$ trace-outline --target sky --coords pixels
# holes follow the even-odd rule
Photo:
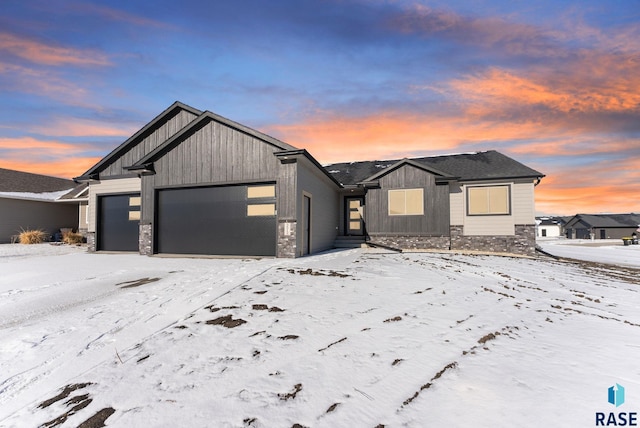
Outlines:
[[[175,101],[222,115],[308,151],[321,163],[400,158],[497,150],[546,175],[536,189],[536,213],[551,215],[640,211],[640,0],[598,1],[523,1],[287,0],[207,1],[203,0],[99,1],[2,0],[0,18],[0,167],[71,178],[80,175]]]

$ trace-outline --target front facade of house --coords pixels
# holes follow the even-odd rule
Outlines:
[[[374,244],[403,249],[458,249],[533,254],[535,243],[534,186],[543,175],[497,152],[386,162],[384,168],[372,166],[370,162],[351,163],[354,174],[344,173],[344,163],[322,167],[309,153],[208,111],[203,112],[176,102],[78,179],[88,183],[88,241],[93,251],[137,251],[143,254],[180,254],[297,257],[333,248],[336,238],[351,237]]]

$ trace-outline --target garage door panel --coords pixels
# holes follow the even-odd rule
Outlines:
[[[133,216],[129,213],[139,213],[140,210],[139,201],[134,199],[135,203],[139,205],[132,205],[132,198],[139,198],[140,194],[124,194],[122,195],[111,195],[99,196],[98,201],[98,236],[97,249],[103,251],[138,251],[139,247],[139,225],[138,216]]]
[[[157,253],[186,254],[235,255],[275,255],[276,239],[276,216],[247,216],[247,186],[227,186],[180,189],[160,189],[157,194],[157,217],[156,221]]]

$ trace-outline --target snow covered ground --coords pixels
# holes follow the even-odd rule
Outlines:
[[[420,253],[380,253],[363,250],[337,251],[299,259],[205,259],[145,257],[136,255],[88,254],[78,247],[0,245],[0,426],[86,426],[153,427],[341,427],[410,426],[495,427],[595,426],[595,412],[640,412],[640,274],[637,247],[599,247],[602,254],[617,254],[617,266],[558,261],[548,258],[530,259],[475,255]],[[580,258],[590,247],[542,243],[549,253]],[[607,402],[607,389],[617,383],[626,387],[626,402],[619,409]]]
[[[593,240],[557,239],[545,239],[543,238],[538,240],[538,244],[546,251],[556,256],[602,263],[606,263],[624,266],[636,267],[640,268],[640,245],[632,245],[624,246],[621,239]]]

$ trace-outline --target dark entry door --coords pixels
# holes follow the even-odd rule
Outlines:
[[[138,251],[139,247],[138,239],[139,235],[140,205],[140,193],[130,194],[98,196],[98,206],[97,249],[104,251]]]
[[[364,198],[360,197],[349,197],[345,199],[346,205],[345,212],[346,216],[345,223],[346,221],[345,229],[347,235],[356,235],[360,236],[364,234]]]
[[[307,255],[311,253],[311,197],[304,195],[303,198],[303,246],[303,255]]]
[[[275,190],[269,190],[276,185],[254,186],[239,185],[235,186],[166,189],[157,191],[156,248],[157,253],[183,254],[276,256],[276,231]]]

